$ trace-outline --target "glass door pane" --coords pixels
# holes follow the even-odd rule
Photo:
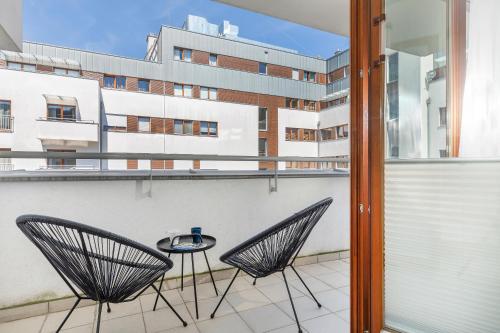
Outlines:
[[[500,56],[494,52],[500,48],[499,25],[495,15],[500,9],[500,1],[470,0],[385,0],[385,53],[387,57],[385,83],[385,157],[384,222],[385,262],[384,307],[386,327],[402,332],[415,333],[431,332],[440,333],[500,332],[500,260],[500,141]],[[465,82],[455,82],[457,67],[453,65],[460,54],[467,55]],[[452,22],[464,25],[464,48],[458,51],[452,42],[458,40],[455,29],[450,29]],[[459,108],[449,101],[459,83],[463,83],[464,91],[457,99],[463,105]],[[460,144],[459,155],[455,158],[448,158],[452,155],[451,144],[454,140]],[[457,5],[463,5],[464,15],[457,19],[456,12]]]

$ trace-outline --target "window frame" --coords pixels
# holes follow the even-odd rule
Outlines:
[[[292,68],[292,77],[290,77],[294,80],[300,80],[300,70],[298,69]],[[296,78],[294,77],[294,73],[296,73]]]
[[[195,87],[191,84],[174,83],[174,96],[179,97],[193,98],[193,87]],[[186,96],[185,88],[186,86],[190,86],[191,88],[191,94],[190,96]],[[176,95],[176,86],[180,86],[181,88],[182,94],[180,95]]]
[[[72,77],[80,77],[81,75],[81,74],[80,70],[71,69],[67,68],[58,67],[54,67],[53,71],[54,73],[54,74],[67,76]],[[71,76],[70,71],[72,72],[79,73],[76,75],[72,75]],[[56,71],[63,71],[59,73]]]
[[[140,133],[151,133],[151,117],[145,116],[138,116],[137,119],[137,131]],[[141,130],[141,119],[144,121],[146,118],[148,121],[148,129],[146,130]]]
[[[104,74],[103,79],[103,84],[104,88],[115,89],[121,90],[125,90],[126,89],[127,81],[127,76],[117,75]],[[111,87],[106,85],[106,79],[109,78],[113,79],[113,86]],[[123,79],[123,87],[118,87],[118,81],[119,79]]]
[[[200,99],[209,100],[217,100],[218,96],[218,88],[204,86],[200,86]],[[206,89],[207,93],[207,95],[206,97],[202,97],[201,91],[205,89]],[[215,98],[213,98],[213,95],[215,94]],[[215,92],[214,91],[215,89]]]
[[[46,109],[46,119],[50,121],[60,121],[77,122],[77,107],[74,105],[66,105],[58,104],[48,103]],[[74,117],[72,118],[66,118],[64,115],[64,111],[65,107],[70,107],[74,109]],[[56,107],[59,109],[58,112],[58,117],[50,117],[49,115],[49,111],[50,107]]]
[[[12,61],[7,61],[7,69],[16,70],[21,70],[31,72],[35,72],[37,71],[36,66],[36,64],[25,63]],[[8,66],[11,64],[16,64],[20,66],[20,68],[12,68]],[[33,66],[33,70],[29,69],[25,69],[25,66]]]
[[[268,108],[264,107],[259,107],[258,110],[258,130],[261,131],[267,131],[268,129],[268,116],[269,118]],[[261,121],[262,122],[260,118],[261,112],[262,111],[266,112],[265,113],[265,121],[264,119],[265,124],[265,128],[261,128],[260,123],[261,125]]]
[[[47,169],[60,169],[64,170],[66,165],[70,166],[74,166],[75,170],[77,166],[77,159],[54,158],[47,158],[46,161]],[[53,149],[52,149],[48,149],[45,151],[50,152],[72,152],[76,153],[76,150]],[[59,164],[51,164],[48,162],[52,160],[62,162]],[[74,164],[67,164],[67,161],[71,161],[69,160],[74,160]],[[51,168],[50,165],[56,165],[60,168]]]
[[[317,77],[316,72],[308,71],[304,71],[303,81],[309,82],[313,82],[313,83],[317,82]]]
[[[268,75],[268,64],[263,62],[259,62],[258,69],[258,73],[261,75]],[[261,70],[261,66],[264,66],[265,71],[263,73]]]
[[[285,100],[285,104],[286,108],[290,109],[294,109],[295,110],[299,109],[299,99],[295,98],[286,97]],[[293,108],[293,104],[296,104],[295,108],[294,106]]]
[[[174,60],[188,62],[192,62],[192,52],[193,50],[191,49],[179,47],[174,47]],[[176,59],[176,51],[179,51],[179,59]],[[186,60],[186,53],[189,53],[189,60]]]
[[[205,137],[218,137],[218,122],[208,121],[200,121],[200,134],[198,135]],[[204,122],[207,126],[207,130],[206,134],[202,132],[202,124],[204,124]],[[212,129],[211,125],[212,125],[215,124],[215,131],[212,131]]]
[[[151,92],[151,83],[149,79],[147,79],[141,78],[143,79],[138,79],[138,83],[137,88],[139,92]],[[141,82],[147,82],[147,90],[145,90],[141,89]]]
[[[268,142],[267,138],[258,138],[258,156],[264,157],[268,156]],[[261,150],[261,142],[264,142],[264,152],[262,155]]]
[[[209,65],[215,67],[219,66],[218,65],[218,55],[214,53],[210,53],[209,56]],[[215,63],[212,63],[212,57],[215,57]]]
[[[193,136],[194,134],[194,122],[193,120],[183,119],[173,119],[174,123],[173,132],[174,135],[178,135]],[[186,123],[191,123],[191,131],[190,133],[186,133],[185,128],[186,130]],[[181,126],[181,133],[177,133],[176,130],[176,123],[179,122],[180,122]],[[200,126],[200,131],[201,129],[201,124]]]

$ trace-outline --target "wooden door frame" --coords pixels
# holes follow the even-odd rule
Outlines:
[[[351,160],[351,333],[371,332],[379,333],[383,327],[383,165],[384,159],[383,92],[382,79],[384,75],[384,59],[381,55],[381,24],[384,19],[382,14],[383,0],[351,0]]]

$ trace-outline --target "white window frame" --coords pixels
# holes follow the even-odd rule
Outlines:
[[[138,118],[138,132],[149,133],[151,130],[151,119],[150,117],[140,116]]]
[[[268,129],[268,109],[263,107],[259,107],[258,110],[258,127],[259,131],[267,131]],[[261,110],[264,110],[265,112],[265,128],[261,128],[260,125],[261,124],[260,115]]]
[[[210,55],[209,53],[209,65],[212,66],[218,66],[218,55],[216,54],[211,53]],[[212,58],[215,57],[215,62],[212,61]]]
[[[292,69],[292,79],[295,80],[299,80],[300,76],[299,70],[297,69]]]

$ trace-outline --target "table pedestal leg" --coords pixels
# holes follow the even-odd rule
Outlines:
[[[194,291],[195,300],[196,318],[199,319],[198,311],[197,294],[196,284],[195,275],[194,262],[194,258],[193,253],[191,253],[192,269],[192,275]]]
[[[184,253],[182,253],[181,269],[181,291],[183,291],[183,276],[184,260]]]

